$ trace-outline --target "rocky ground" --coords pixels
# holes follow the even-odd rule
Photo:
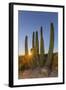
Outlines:
[[[31,69],[23,71],[24,72],[19,72],[19,79],[30,78],[39,78],[52,77],[57,77],[58,75],[58,69],[56,68],[55,70],[51,71],[50,72],[48,76],[48,70],[44,68],[40,69],[41,68],[37,68],[32,70]]]

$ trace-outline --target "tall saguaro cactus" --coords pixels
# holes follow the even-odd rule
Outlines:
[[[25,39],[25,55],[29,54],[28,53],[28,36],[26,36]]]
[[[45,62],[44,53],[44,42],[43,33],[43,29],[41,25],[40,32],[40,63],[39,61],[40,65],[39,63],[40,67],[43,67]]]
[[[46,66],[50,66],[52,62],[53,51],[54,47],[54,26],[52,22],[50,25],[50,41],[48,54],[48,59],[46,63]]]
[[[40,32],[40,54],[44,54],[44,43],[43,34],[43,30],[41,25]]]
[[[35,48],[35,32],[33,32],[32,41],[32,48]]]
[[[38,32],[36,30],[36,44],[35,42],[36,46],[35,44],[36,49],[36,53],[39,54],[39,43],[38,36]]]

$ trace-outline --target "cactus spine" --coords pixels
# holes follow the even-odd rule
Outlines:
[[[29,54],[28,53],[28,36],[26,36],[25,39],[25,55]]]

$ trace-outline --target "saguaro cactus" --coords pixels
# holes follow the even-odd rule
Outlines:
[[[46,65],[47,67],[51,65],[52,61],[53,52],[54,46],[54,26],[52,22],[50,25],[50,42],[48,54],[48,59],[46,63]]]
[[[43,33],[43,29],[41,25],[40,32],[40,67],[43,67],[45,62],[44,55],[44,42]]]
[[[51,68],[50,70],[51,67],[53,54],[54,44],[54,26],[52,22],[50,25],[50,41],[48,54],[47,60],[45,64],[45,66],[43,72],[44,73],[45,73],[47,77],[48,75],[49,77],[50,73]]]
[[[32,41],[32,48],[35,48],[35,32],[33,32]]]
[[[40,54],[44,54],[44,43],[43,34],[43,30],[41,25],[40,32]]]
[[[39,43],[38,36],[38,32],[36,30],[36,46],[35,44],[36,49],[36,53],[39,54]]]
[[[25,39],[25,55],[29,54],[28,53],[28,36],[26,36]]]

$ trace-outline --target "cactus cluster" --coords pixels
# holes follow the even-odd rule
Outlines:
[[[39,54],[39,43],[38,36],[38,32],[36,31],[37,32],[33,32],[32,39],[32,46],[31,51],[33,56],[34,55]]]
[[[50,25],[50,40],[48,53],[46,62],[45,62],[45,66],[49,68],[49,67],[51,64],[53,55],[54,43],[54,26],[52,22]],[[34,32],[33,31],[32,40],[32,49],[31,49],[33,53],[33,54],[35,57],[35,52],[37,54],[35,58],[34,56],[33,59],[34,61],[38,61],[37,60],[39,53],[39,44],[38,35],[38,31]],[[45,61],[44,56],[45,52],[44,46],[44,42],[43,31],[42,25],[40,28],[40,57],[38,63],[39,61],[40,66],[43,66],[44,64],[44,59]],[[28,53],[28,36],[26,36],[25,39],[25,55],[29,54]]]
[[[32,49],[35,50],[36,54],[39,54],[40,53],[41,55],[44,55],[44,38],[43,38],[43,28],[42,28],[42,25],[40,29],[40,50],[39,49],[38,31],[35,32],[34,31],[32,36]],[[39,52],[40,51],[40,52]]]

